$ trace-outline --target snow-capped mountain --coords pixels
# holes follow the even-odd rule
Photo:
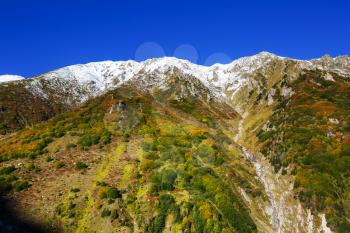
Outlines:
[[[289,96],[293,91],[285,85],[278,90],[274,87],[278,81],[285,80],[284,83],[299,76],[305,71],[320,70],[325,79],[332,80],[334,75],[340,75],[346,77],[350,76],[350,57],[344,56],[334,58],[326,57],[309,61],[304,61],[281,57],[267,52],[263,52],[256,55],[238,59],[229,64],[218,64],[208,67],[194,64],[188,61],[170,57],[150,59],[143,62],[129,61],[107,61],[68,66],[32,78],[24,79],[19,76],[1,76],[0,93],[4,95],[3,100],[11,100],[17,104],[16,109],[24,109],[33,105],[40,107],[40,112],[44,112],[43,116],[35,117],[35,123],[56,113],[73,108],[94,97],[100,96],[109,91],[124,85],[132,86],[140,91],[147,92],[152,95],[160,93],[162,99],[172,98],[179,99],[189,96],[200,96],[202,100],[231,105],[242,117],[262,96],[267,95],[266,102],[273,104],[273,97],[277,90]],[[23,112],[21,117],[15,121],[20,122],[23,126],[32,121],[25,118],[29,115]],[[25,96],[26,102],[16,100]],[[13,102],[5,101],[5,106]],[[8,110],[14,107],[8,106]],[[15,80],[18,82],[8,82]]]
[[[163,171],[169,166],[148,165],[154,157],[135,159],[140,150],[145,150],[147,156],[154,155],[163,149],[172,149],[167,153],[160,153],[159,160],[174,159],[174,165],[182,169],[191,168],[190,173],[173,189],[166,190],[180,202],[205,197],[200,203],[207,203],[205,209],[212,205],[216,207],[205,214],[223,224],[221,213],[231,216],[234,211],[245,213],[253,219],[247,226],[240,226],[246,222],[229,218],[236,227],[244,232],[254,232],[255,227],[260,232],[321,232],[328,233],[338,229],[350,229],[347,207],[349,202],[348,168],[350,164],[348,158],[350,136],[349,119],[350,79],[350,58],[346,56],[332,58],[328,56],[308,61],[286,58],[265,52],[253,56],[241,58],[225,65],[219,63],[209,67],[194,64],[188,61],[170,57],[151,59],[142,62],[130,61],[108,61],[69,66],[27,79],[15,76],[0,76],[7,81],[0,84],[0,135],[6,139],[0,141],[0,156],[5,159],[26,157],[23,151],[14,154],[12,148],[24,148],[33,159],[39,154],[49,153],[58,160],[65,156],[69,156],[69,163],[78,158],[94,158],[102,152],[93,147],[94,154],[86,156],[94,138],[108,144],[112,141],[117,144],[130,142],[130,146],[120,149],[121,153],[126,153],[125,164],[115,163],[126,167],[135,162],[132,170],[145,169],[134,178],[139,180],[156,170]],[[192,187],[191,176],[198,176],[193,172],[196,166],[204,166],[200,173],[208,172],[205,182]],[[153,204],[155,197],[144,192],[142,184],[135,197],[139,203]],[[234,200],[220,206],[219,198],[235,197],[244,207],[222,210]],[[235,191],[221,197],[214,185],[220,181],[224,185],[234,183],[226,190]],[[67,228],[81,226],[72,224],[75,215],[60,215]],[[46,183],[39,179],[31,179],[35,184],[46,190]],[[43,139],[38,152],[30,143]],[[47,213],[41,197],[35,203]],[[42,161],[43,172],[49,171],[47,162]],[[112,177],[117,176],[125,167],[118,167]],[[228,144],[224,146],[212,146],[215,141]],[[184,133],[178,129],[182,123],[186,125]],[[193,142],[187,143],[192,134],[197,136]],[[25,127],[22,134],[10,134]],[[74,138],[74,157],[71,152],[71,143]],[[83,182],[94,181],[92,187],[96,192],[95,178]],[[39,136],[27,136],[36,131],[41,132]],[[199,196],[190,192],[199,187]],[[136,227],[145,227],[135,221],[131,224]],[[62,197],[58,194],[55,204],[60,203]],[[72,211],[70,205],[60,211]],[[207,177],[221,177],[214,182]],[[100,132],[102,126],[103,131],[95,137],[92,133]],[[86,206],[96,212],[94,205]],[[113,139],[107,130],[114,131]],[[94,163],[98,164],[102,158],[98,157]],[[183,205],[180,213],[187,212]],[[188,219],[200,215],[190,214]],[[211,212],[221,217],[213,218]],[[94,218],[99,219],[100,214],[94,214]],[[104,164],[99,170],[105,171]],[[179,141],[171,141],[172,136]],[[55,210],[51,215],[57,217]],[[90,223],[83,220],[82,225]],[[69,183],[63,178],[64,185]],[[189,159],[185,165],[183,159]],[[63,185],[57,185],[59,191]]]
[[[242,87],[252,82],[252,77],[259,72],[263,75],[268,72],[270,67],[279,63],[285,67],[293,65],[295,76],[303,69],[311,70],[320,69],[326,70],[343,75],[350,75],[350,58],[345,56],[335,58],[325,57],[319,59],[308,61],[303,61],[280,57],[270,53],[263,52],[253,56],[241,58],[226,65],[218,64],[208,67],[194,64],[188,61],[170,57],[150,59],[143,62],[127,61],[119,61],[115,62],[111,61],[96,62],[79,65],[74,65],[63,68],[29,79],[27,83],[29,88],[33,88],[36,92],[44,94],[45,90],[40,84],[43,80],[48,81],[54,80],[64,86],[60,88],[69,88],[62,83],[67,82],[81,90],[85,90],[85,94],[75,93],[80,96],[82,102],[86,100],[89,96],[97,96],[109,90],[127,83],[131,83],[137,80],[143,80],[146,76],[154,78],[149,79],[148,87],[155,87],[166,88],[166,76],[170,73],[176,71],[178,75],[194,77],[206,86],[212,95],[233,99]],[[18,80],[22,77],[16,76],[11,76],[13,80]]]
[[[20,89],[34,98],[51,104],[56,102],[68,109],[83,103],[93,97],[100,96],[108,91],[124,85],[130,85],[142,91],[146,91],[150,93],[157,89],[163,91],[172,89],[174,84],[174,77],[181,81],[179,90],[173,94],[177,98],[183,98],[189,95],[202,97],[207,100],[212,100],[229,104],[241,115],[254,104],[253,98],[257,98],[266,92],[269,96],[268,100],[271,105],[273,93],[277,90],[273,87],[277,80],[297,78],[302,72],[309,70],[321,70],[325,79],[332,80],[332,75],[350,76],[350,57],[344,56],[335,58],[325,57],[309,61],[303,61],[282,57],[266,52],[262,52],[256,55],[238,59],[229,64],[218,64],[208,67],[194,64],[188,61],[170,57],[150,59],[143,62],[129,61],[107,61],[68,66],[31,78],[23,80],[23,76],[0,76],[0,81],[7,81],[0,88]],[[281,91],[286,95],[293,93],[285,86]],[[14,80],[22,80],[17,82],[8,83]]]
[[[16,75],[0,75],[0,83],[5,82],[10,82],[14,81],[23,80],[24,78],[24,77]]]
[[[143,62],[128,61],[124,62],[115,62],[109,61],[88,63],[88,64],[68,66],[36,77],[33,79],[42,79],[49,80],[54,78],[58,78],[74,82],[82,86],[87,87],[91,90],[91,94],[95,96],[100,94],[107,90],[117,87],[125,83],[141,79],[146,75],[155,77],[151,86],[158,85],[162,87],[165,75],[176,70],[183,75],[191,76],[201,81],[212,93],[220,96],[224,96],[224,91],[229,90],[237,90],[243,85],[249,75],[265,65],[275,60],[281,60],[285,59],[269,53],[264,52],[254,56],[242,58],[226,65],[218,64],[208,67],[194,64],[188,61],[170,57],[150,59]]]

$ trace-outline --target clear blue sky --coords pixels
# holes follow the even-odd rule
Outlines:
[[[304,59],[319,57],[326,53],[335,56],[350,53],[350,2],[345,0],[319,1],[302,0],[268,1],[259,0],[233,1],[184,1],[180,0],[174,1],[127,1],[51,0],[40,1],[34,0],[0,0],[0,74],[16,74],[28,77],[68,65],[105,60],[123,60],[163,55],[171,56],[175,55],[192,58],[199,64],[211,63],[217,61],[249,55],[264,51],[272,52],[282,56]],[[214,53],[225,53],[215,57]],[[146,43],[144,42],[154,42],[158,44]]]

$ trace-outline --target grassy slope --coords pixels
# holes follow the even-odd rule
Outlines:
[[[123,231],[160,232],[164,230],[173,232],[182,231],[199,232],[256,232],[256,226],[239,193],[238,187],[243,188],[250,196],[264,199],[253,173],[248,164],[243,164],[243,158],[227,136],[221,130],[219,117],[227,115],[216,110],[214,115],[206,110],[211,109],[207,104],[192,101],[178,102],[174,101],[158,103],[148,96],[140,96],[129,89],[121,89],[94,100],[78,111],[61,114],[47,122],[19,132],[0,141],[1,167],[9,167],[12,163],[17,169],[3,175],[0,179],[8,188],[1,190],[13,199],[12,206],[19,206],[19,215],[29,220],[43,224],[50,229],[54,228],[68,232],[100,232]],[[29,182],[30,186],[27,191],[14,192],[16,178],[8,179],[12,175],[18,179]],[[125,101],[128,109],[111,111],[111,106],[116,106],[119,100]],[[77,166],[78,162],[85,164],[89,167]]]
[[[22,129],[47,120],[58,114],[72,109],[80,104],[81,98],[80,96],[87,96],[88,92],[82,87],[67,80],[54,78],[47,80],[40,78],[35,79],[27,79],[16,82],[2,83],[0,85],[0,136]]]

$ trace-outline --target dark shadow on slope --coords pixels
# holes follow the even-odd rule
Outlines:
[[[28,222],[22,220],[18,218],[12,209],[7,205],[7,201],[4,197],[0,197],[0,233],[50,233],[54,231],[52,231],[44,230],[44,226],[39,226],[35,224]]]

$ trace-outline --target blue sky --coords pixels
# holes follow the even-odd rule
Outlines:
[[[144,1],[68,0],[53,1],[21,0],[0,0],[0,74],[16,74],[28,77],[68,65],[93,61],[112,60],[143,59],[154,56],[176,56],[194,61],[199,64],[210,64],[216,62],[229,62],[230,60],[264,51],[268,51],[279,55],[302,59],[319,57],[327,53],[333,56],[350,54],[350,1],[333,0],[329,1],[288,0],[282,1],[224,1],[220,0],[212,1]]]

